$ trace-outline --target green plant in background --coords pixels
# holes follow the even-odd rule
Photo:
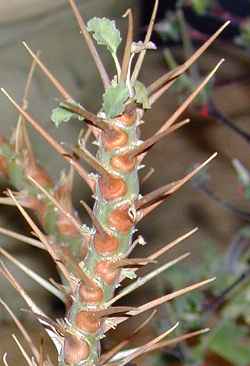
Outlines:
[[[222,207],[227,209],[245,221],[246,225],[237,232],[227,249],[226,253],[221,253],[215,243],[204,243],[199,250],[202,257],[196,265],[182,265],[182,270],[171,269],[166,277],[161,279],[160,286],[173,290],[189,281],[215,274],[217,278],[216,284],[207,291],[189,294],[176,303],[166,306],[165,311],[161,313],[162,318],[169,319],[182,319],[183,330],[190,331],[210,322],[214,325],[213,329],[207,337],[194,344],[184,343],[173,351],[174,360],[178,359],[185,363],[193,365],[203,365],[209,352],[217,354],[234,365],[245,366],[249,365],[250,355],[249,347],[250,337],[249,330],[250,286],[249,282],[250,274],[250,228],[249,224],[250,218],[250,213],[243,210],[222,199],[209,188],[209,175],[204,170],[193,179],[193,188],[204,193]],[[185,55],[189,54],[193,47],[191,32],[186,22],[181,3],[176,13],[172,13],[156,28],[164,39],[181,40]],[[195,109],[205,118],[209,116],[215,118],[220,122],[243,138],[246,142],[250,142],[250,135],[241,129],[233,122],[228,119],[215,105],[212,98],[214,83],[210,83],[202,92],[195,102]],[[188,74],[183,75],[175,85],[175,92],[182,97],[193,89],[201,79],[201,72],[195,64]],[[250,198],[250,172],[235,158],[233,164],[237,174],[243,196],[247,202]],[[174,69],[179,66],[169,46],[164,51],[164,56],[169,69]],[[207,3],[203,1],[192,2],[193,9],[199,13],[205,13]],[[170,360],[168,351],[162,359],[163,363]]]
[[[181,179],[163,186],[143,196],[140,192],[140,181],[138,173],[142,166],[142,161],[152,146],[189,121],[178,121],[184,111],[207,84],[221,64],[221,60],[191,94],[163,124],[160,130],[144,142],[139,139],[139,131],[144,114],[158,99],[202,54],[224,29],[228,23],[221,28],[183,64],[146,87],[138,79],[147,49],[155,49],[155,45],[150,41],[158,5],[156,0],[151,20],[144,41],[133,43],[133,15],[129,9],[124,16],[128,18],[128,28],[123,57],[121,63],[117,52],[122,40],[114,21],[103,18],[93,18],[86,25],[77,8],[74,0],[69,0],[83,36],[92,55],[102,80],[105,90],[100,111],[96,114],[87,110],[70,95],[26,43],[23,44],[33,59],[22,106],[18,105],[5,89],[1,89],[20,115],[17,127],[10,141],[1,138],[0,153],[1,173],[17,191],[7,190],[7,197],[1,198],[1,204],[16,205],[37,238],[27,237],[2,228],[1,233],[14,237],[48,252],[56,264],[61,277],[61,285],[43,278],[18,261],[4,249],[0,249],[1,254],[16,265],[65,304],[65,319],[51,319],[38,307],[12,274],[5,263],[1,263],[0,272],[22,296],[33,314],[45,328],[56,348],[59,366],[96,365],[124,365],[143,354],[190,337],[206,332],[206,327],[167,341],[163,339],[177,328],[178,322],[165,329],[163,333],[142,346],[124,351],[132,337],[107,352],[101,350],[101,341],[110,330],[132,317],[153,311],[143,325],[147,324],[154,314],[154,309],[162,304],[211,282],[214,278],[193,284],[138,306],[117,306],[116,302],[188,256],[188,252],[171,261],[158,266],[142,277],[136,277],[140,266],[153,265],[161,255],[196,231],[193,230],[145,258],[130,258],[131,253],[136,246],[146,243],[141,236],[134,238],[136,224],[149,214],[188,181],[214,158],[216,153]],[[81,133],[73,151],[68,151],[48,134],[27,110],[27,95],[35,65],[41,69],[63,98],[58,107],[53,110],[51,119],[58,128],[63,123],[69,123],[74,118],[88,129],[86,134]],[[38,134],[63,158],[70,164],[69,173],[62,173],[59,183],[55,184],[36,160],[27,131],[27,125],[31,125]],[[93,194],[94,202],[92,211],[85,202],[81,202],[92,222],[92,228],[82,223],[72,204],[73,171],[78,173]],[[28,365],[52,365],[50,358],[43,349],[39,350],[6,303],[1,299],[2,304],[12,317],[29,347],[29,352],[25,351],[21,342],[15,337],[15,341]],[[92,36],[98,45],[105,47],[113,59],[116,71],[111,81],[98,54]],[[86,146],[91,133],[97,146],[97,156],[92,155]],[[31,209],[37,216],[41,230],[26,210]],[[94,172],[89,173],[79,162],[82,158]],[[117,288],[127,278],[133,281],[117,292]],[[8,354],[3,357],[4,364],[8,366]],[[133,330],[133,335],[137,334],[143,326]]]

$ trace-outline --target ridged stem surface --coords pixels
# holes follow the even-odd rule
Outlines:
[[[61,358],[60,366],[69,365],[79,366],[83,364],[97,366],[100,354],[100,340],[104,335],[106,322],[104,318],[98,316],[98,311],[106,309],[106,304],[112,299],[115,290],[125,274],[122,268],[122,260],[127,257],[132,243],[134,224],[133,212],[129,211],[139,194],[138,169],[135,158],[130,159],[128,154],[138,145],[137,127],[141,117],[141,110],[137,110],[131,115],[123,115],[118,118],[109,121],[111,130],[100,134],[97,158],[101,164],[108,172],[108,176],[99,176],[96,180],[95,203],[93,212],[101,228],[95,227],[95,231],[90,240],[87,256],[80,264],[81,268],[90,281],[84,280],[76,286],[73,303],[67,318],[71,326],[71,334],[65,337],[64,346]]]

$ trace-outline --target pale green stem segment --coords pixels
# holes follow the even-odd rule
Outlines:
[[[130,248],[132,244],[132,238],[134,230],[134,226],[126,233],[119,232],[110,226],[107,219],[113,210],[126,204],[132,205],[139,195],[139,183],[137,166],[130,173],[121,173],[114,169],[110,163],[113,156],[122,154],[120,149],[115,149],[110,152],[105,149],[102,143],[102,139],[100,136],[97,158],[104,168],[110,172],[114,176],[121,176],[126,183],[127,187],[127,192],[124,196],[112,201],[106,201],[102,196],[99,184],[96,185],[95,199],[95,203],[93,211],[97,219],[106,232],[117,238],[120,244],[117,252],[109,256],[101,255],[96,251],[92,240],[89,244],[89,249],[86,257],[80,265],[84,272],[103,290],[104,296],[103,303],[97,305],[92,307],[81,302],[79,295],[76,290],[75,299],[69,313],[68,319],[74,332],[81,334],[81,338],[88,343],[90,352],[88,358],[82,363],[77,363],[69,366],[91,365],[97,365],[99,362],[100,339],[104,336],[104,323],[95,335],[78,330],[75,321],[76,315],[81,311],[91,311],[108,307],[109,301],[113,298],[115,289],[118,286],[120,279],[111,285],[106,284],[94,271],[98,262],[103,261],[115,262],[123,258],[127,257]],[[124,126],[117,120],[112,120],[109,122],[128,134],[128,144],[121,149],[125,152],[135,147],[138,141],[137,131],[142,113],[142,111],[138,110],[137,122],[130,126]],[[59,365],[63,366],[69,365],[64,362],[62,353]]]

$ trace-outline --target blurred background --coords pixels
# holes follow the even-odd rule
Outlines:
[[[230,18],[231,24],[186,76],[177,81],[172,89],[163,96],[146,115],[142,131],[143,138],[147,138],[156,131],[181,102],[222,57],[226,60],[216,77],[184,116],[192,118],[193,122],[154,147],[146,160],[147,169],[154,167],[155,172],[143,186],[143,194],[161,185],[181,177],[196,164],[204,160],[214,152],[218,151],[218,157],[205,172],[172,197],[155,212],[144,220],[139,229],[149,244],[135,256],[143,255],[197,226],[200,230],[172,253],[170,257],[187,250],[193,253],[186,262],[137,292],[126,301],[135,305],[173,289],[216,275],[218,279],[209,291],[175,301],[172,305],[163,308],[142,336],[150,339],[177,318],[181,318],[183,332],[211,325],[216,329],[205,339],[164,350],[159,354],[143,360],[144,364],[218,365],[229,364],[243,366],[250,365],[249,341],[250,305],[249,265],[250,215],[249,203],[250,195],[250,121],[250,2],[246,0],[204,0],[171,1],[161,0],[153,40],[158,46],[157,51],[148,52],[140,79],[147,85],[176,65],[180,64],[226,20]],[[41,50],[41,58],[76,100],[96,113],[100,105],[103,90],[93,62],[87,50],[67,1],[59,0],[10,0],[0,2],[0,85],[8,90],[17,100],[21,101],[31,60],[21,43],[24,39],[33,50]],[[58,130],[50,121],[51,110],[58,104],[59,95],[38,69],[34,76],[29,104],[29,109],[50,134],[59,141],[72,145],[76,140],[82,123],[65,124]],[[135,14],[137,39],[143,36],[150,17],[154,0],[82,0],[78,2],[81,13],[87,19],[96,16],[113,18],[125,37],[126,22],[121,16],[130,6]],[[56,276],[53,265],[46,256],[37,256],[37,252],[1,235],[0,243],[24,263],[46,277]],[[63,161],[33,131],[29,130],[35,150],[41,164],[46,164],[46,168],[54,179],[58,178],[60,170],[66,167]],[[48,314],[63,315],[63,309],[33,282],[9,263],[8,268],[17,276],[22,284]],[[0,355],[11,350],[10,363],[20,359],[15,353],[11,336],[15,330],[4,310],[0,307],[1,334]],[[4,96],[0,96],[0,134],[10,138],[18,117],[16,112]],[[4,280],[0,279],[1,287],[1,296],[29,326],[33,319],[19,311],[24,305],[19,297]],[[27,234],[28,229],[15,210],[2,206],[0,213],[1,226]],[[77,209],[81,198],[92,204],[89,190],[76,179],[74,200]],[[127,334],[128,329],[123,327],[114,340],[104,345],[107,349]],[[105,50],[100,49],[100,53],[110,73],[114,71]],[[36,338],[40,338],[40,327],[31,330]],[[2,191],[7,187],[7,182],[1,181]],[[82,209],[82,219],[86,220]]]

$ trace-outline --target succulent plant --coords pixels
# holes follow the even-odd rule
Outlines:
[[[133,43],[133,15],[130,9],[123,15],[128,18],[128,29],[122,62],[118,59],[117,50],[122,40],[114,21],[104,18],[92,18],[86,25],[78,10],[74,0],[69,0],[83,36],[95,62],[104,86],[103,102],[97,115],[87,110],[70,95],[35,53],[24,43],[25,47],[33,59],[23,103],[19,105],[6,90],[1,89],[20,115],[17,127],[10,141],[1,138],[0,151],[0,162],[1,172],[17,192],[7,191],[7,196],[1,199],[2,203],[16,205],[36,236],[36,240],[1,228],[1,233],[18,238],[22,241],[47,251],[55,262],[63,284],[52,283],[44,279],[19,262],[6,251],[0,248],[1,253],[58,298],[65,304],[66,311],[64,320],[51,319],[43,313],[3,263],[0,269],[1,273],[23,297],[33,314],[46,329],[58,352],[58,362],[59,366],[96,365],[124,365],[145,353],[204,332],[204,329],[169,340],[163,340],[177,327],[178,323],[144,345],[124,351],[130,340],[125,341],[105,353],[101,350],[101,341],[109,330],[130,318],[152,311],[145,322],[133,332],[134,336],[150,320],[158,306],[177,297],[210,283],[213,278],[191,285],[138,306],[117,306],[116,302],[188,256],[188,252],[142,276],[137,278],[139,268],[156,262],[160,256],[196,231],[194,229],[144,258],[129,257],[136,246],[146,244],[141,235],[134,239],[136,224],[149,214],[187,182],[214,158],[216,153],[182,178],[167,184],[143,196],[140,192],[140,180],[138,174],[144,158],[153,145],[188,122],[178,120],[184,111],[214,75],[223,59],[217,65],[175,112],[162,125],[161,129],[144,142],[140,140],[139,131],[144,114],[163,94],[202,54],[224,29],[228,23],[223,26],[184,63],[146,87],[138,79],[146,52],[156,47],[150,41],[159,1],[156,0],[151,20],[144,41]],[[51,120],[59,127],[62,122],[70,123],[71,118],[76,117],[87,127],[87,135],[81,135],[74,149],[70,152],[48,134],[27,110],[27,93],[35,65],[41,69],[61,95],[62,99],[57,108],[53,110]],[[69,174],[63,174],[56,185],[36,160],[27,133],[28,124],[70,165]],[[72,204],[73,171],[78,173],[91,190],[94,198],[93,209],[81,201],[92,222],[91,229],[82,223]],[[21,331],[24,341],[28,342],[32,356],[28,355],[16,337],[16,343],[29,365],[52,365],[50,358],[40,351],[7,305],[2,301]],[[99,56],[94,41],[109,51],[115,63],[116,73],[111,80]],[[91,134],[95,137],[97,148],[96,157],[87,150],[87,137]],[[40,221],[41,230],[26,210],[31,209]],[[83,158],[94,172],[89,173],[79,162]],[[133,281],[118,291],[116,290],[127,277]],[[8,366],[8,355],[4,355],[4,363]]]

